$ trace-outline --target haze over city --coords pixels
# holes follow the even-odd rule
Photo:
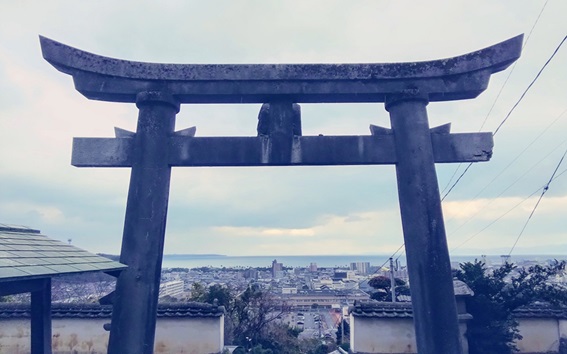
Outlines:
[[[428,104],[430,126],[452,123],[452,132],[495,131],[567,34],[564,18],[567,2],[557,0],[522,2],[444,1],[426,3],[382,1],[269,1],[177,1],[141,4],[135,1],[83,3],[64,1],[29,4],[25,1],[0,4],[0,142],[0,223],[23,224],[92,252],[119,253],[129,179],[129,168],[77,168],[70,165],[72,137],[112,137],[114,126],[135,131],[137,114],[136,105],[89,101],[76,91],[70,78],[53,69],[41,56],[38,34],[92,53],[122,59],[149,62],[200,63],[360,63],[405,62],[439,59],[468,53],[524,33],[525,50],[515,66],[493,76],[487,90],[474,100]],[[345,167],[173,168],[165,253],[212,253],[234,255],[263,255],[390,254],[403,244],[394,166],[349,166]],[[567,96],[563,84],[567,78],[565,47],[560,49],[496,134],[492,161],[474,164],[454,187],[450,188],[468,165],[437,165],[440,189],[445,197],[443,204],[449,247],[452,254],[507,254],[518,240],[513,254],[560,254],[566,252],[567,162],[558,166],[566,150]],[[303,135],[369,135],[369,124],[391,126],[383,104],[302,104]],[[255,136],[259,104],[242,105],[183,105],[177,117],[177,130],[197,126],[197,136]],[[558,165],[554,179],[519,239],[518,238],[541,193]]]

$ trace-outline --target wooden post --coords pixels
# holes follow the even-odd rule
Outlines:
[[[435,169],[430,131],[426,109],[427,99],[418,95],[392,97],[386,101],[386,109],[390,112],[391,125],[394,133],[397,158],[396,168],[399,197],[409,275],[417,343],[417,351],[421,354],[458,354],[462,353],[451,271],[437,178]]]
[[[136,103],[139,110],[137,131],[134,137],[133,160],[121,252],[120,262],[129,266],[118,278],[112,318],[108,354],[153,354],[158,299],[166,223],[171,168],[168,164],[167,152],[168,140],[174,130],[175,116],[179,110],[179,105],[170,95],[160,92],[145,92],[138,94]]]
[[[31,354],[52,354],[51,341],[52,332],[51,329],[51,277],[39,280],[43,283],[41,289],[31,292]]]

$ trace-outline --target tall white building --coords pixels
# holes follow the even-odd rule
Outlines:
[[[351,263],[350,264],[350,270],[354,270],[358,271],[358,274],[362,275],[366,275],[369,273],[370,267],[370,262],[353,262]]]
[[[160,298],[167,296],[175,297],[177,298],[183,296],[184,292],[184,282],[180,280],[174,280],[176,281],[171,281],[165,282],[160,284],[159,295]]]

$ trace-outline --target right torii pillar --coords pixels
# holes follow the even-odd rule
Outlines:
[[[386,101],[386,108],[389,112],[394,138],[397,158],[396,169],[399,199],[412,298],[412,303],[417,345],[421,354],[424,349],[426,354],[443,353],[462,353],[460,336],[452,278],[451,269],[433,152],[431,137],[426,108],[428,101],[425,97],[416,95],[393,96]]]

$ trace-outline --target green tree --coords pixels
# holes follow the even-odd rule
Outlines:
[[[392,298],[391,293],[391,281],[389,277],[383,276],[378,276],[371,278],[367,283],[377,291],[371,294],[371,298],[378,301],[391,301]],[[409,295],[409,288],[403,280],[395,277],[395,290],[397,295],[403,294],[404,295]]]
[[[228,287],[215,284],[208,288],[204,296],[204,302],[212,304],[216,303],[220,306],[224,306],[226,310],[231,307],[232,295]]]
[[[263,338],[269,338],[268,324],[273,322],[284,313],[289,312],[289,308],[283,305],[273,297],[271,293],[261,290],[257,286],[251,285],[239,296],[234,301],[233,306],[230,311],[234,327],[233,331],[235,344],[247,346],[250,345],[254,346],[262,342]]]
[[[514,342],[521,338],[518,329],[518,324],[513,315],[513,311],[522,306],[528,305],[536,301],[544,301],[554,305],[562,305],[567,304],[567,290],[548,281],[551,276],[561,273],[565,270],[565,262],[556,262],[547,266],[538,265],[527,268],[521,268],[509,263],[489,272],[482,261],[462,263],[455,277],[464,282],[474,291],[474,295],[467,300],[467,310],[474,318],[468,322],[467,336],[470,354],[508,354],[518,350]]]
[[[299,331],[291,328],[276,321],[282,314],[289,312],[289,308],[276,299],[270,292],[262,290],[255,285],[250,285],[242,294],[235,296],[229,287],[218,285],[213,285],[207,288],[195,282],[192,286],[190,300],[224,306],[226,311],[225,320],[225,342],[240,345],[247,349],[253,349],[259,353],[268,353],[272,350],[274,353],[289,354],[299,353],[298,338]]]
[[[189,300],[197,302],[205,302],[207,290],[201,283],[195,282],[191,285]]]

